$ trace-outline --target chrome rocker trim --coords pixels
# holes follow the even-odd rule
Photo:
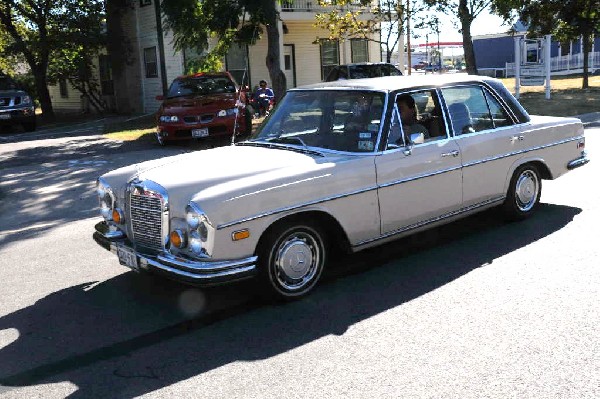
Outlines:
[[[215,261],[198,261],[169,254],[164,252],[157,255],[140,254],[136,251],[138,265],[141,270],[157,273],[174,280],[192,285],[205,286],[216,285],[249,278],[257,274],[257,256],[239,259]],[[101,222],[96,225],[96,231],[93,237],[100,246],[116,254],[119,245],[133,249],[131,243],[123,236],[117,237],[104,234],[106,230],[106,222]]]

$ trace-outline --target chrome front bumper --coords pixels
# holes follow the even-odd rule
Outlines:
[[[138,270],[153,272],[174,280],[194,285],[205,286],[221,284],[244,279],[254,276],[257,271],[256,256],[240,259],[215,261],[211,260],[198,261],[163,252],[156,255],[143,254],[136,251]],[[99,245],[117,255],[118,247],[121,246],[133,249],[132,243],[123,235],[110,230],[106,222],[99,222],[95,227],[93,238]]]

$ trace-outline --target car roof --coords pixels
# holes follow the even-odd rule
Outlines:
[[[453,83],[482,82],[496,80],[493,78],[473,75],[461,74],[447,74],[433,75],[415,75],[389,76],[373,78],[355,79],[331,81],[296,87],[289,91],[312,89],[344,89],[385,91],[387,92],[404,89],[438,86]]]
[[[179,76],[175,79],[195,78],[203,76],[222,76],[226,77],[231,78],[231,76],[229,72],[225,71],[220,71],[218,72],[200,72],[192,74]]]

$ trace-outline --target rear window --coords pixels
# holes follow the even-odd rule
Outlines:
[[[234,82],[226,76],[202,75],[202,76],[176,79],[169,88],[168,97],[169,98],[193,95],[199,95],[225,93],[235,93],[236,89]]]

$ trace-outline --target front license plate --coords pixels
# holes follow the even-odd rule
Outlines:
[[[205,137],[209,135],[208,128],[202,128],[200,129],[192,129],[192,137],[196,138]]]
[[[129,248],[122,246],[117,246],[117,253],[120,263],[134,270],[138,271],[139,269],[137,257],[135,251]]]
[[[11,117],[11,115],[7,113],[2,113],[4,114],[0,114],[0,119],[10,119]]]

